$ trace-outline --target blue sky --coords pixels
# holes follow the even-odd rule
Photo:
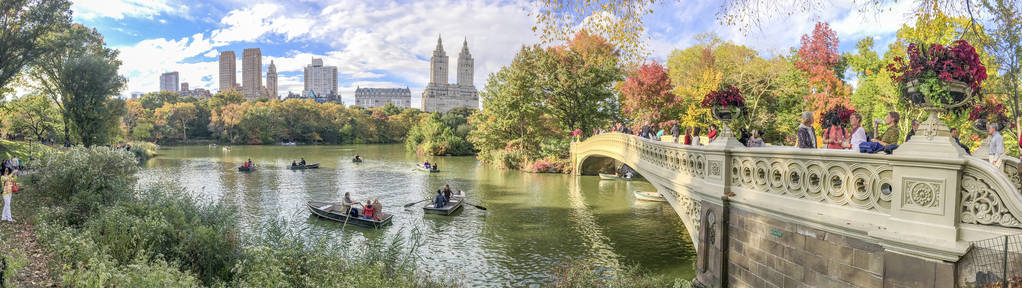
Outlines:
[[[194,88],[218,89],[217,54],[231,49],[240,57],[244,48],[260,48],[263,56],[263,72],[272,60],[279,71],[279,95],[302,90],[302,69],[313,57],[324,58],[326,65],[338,66],[340,90],[347,103],[353,102],[354,87],[411,87],[413,95],[412,105],[417,107],[422,89],[428,80],[428,62],[438,36],[442,35],[445,50],[453,63],[465,39],[475,60],[475,87],[482,89],[489,74],[508,64],[522,44],[537,44],[538,38],[531,29],[535,22],[528,14],[535,7],[531,1],[461,1],[365,1],[343,0],[240,1],[232,0],[197,1],[161,0],[74,0],[74,21],[99,29],[111,47],[121,50],[121,74],[130,79],[125,93],[157,91],[160,72],[178,71],[182,80]],[[877,37],[878,49],[884,50],[902,24],[910,22],[911,1],[897,1],[880,17],[862,16],[850,0],[837,0],[820,7],[809,15],[767,18],[754,33],[743,33],[733,27],[719,25],[715,17],[721,6],[720,1],[661,1],[645,19],[651,58],[662,62],[671,51],[696,44],[695,35],[714,32],[724,39],[755,48],[767,57],[784,53],[798,45],[801,35],[809,33],[816,21],[827,21],[838,34],[842,51],[853,51],[855,42],[866,36]]]

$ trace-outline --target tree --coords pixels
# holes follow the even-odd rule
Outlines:
[[[63,116],[70,119],[70,123],[74,126],[77,137],[86,148],[98,144],[108,144],[111,139],[111,134],[120,127],[117,124],[124,112],[124,106],[123,101],[112,101],[111,95],[116,95],[124,86],[126,80],[117,74],[120,63],[116,58],[110,58],[105,55],[87,53],[75,58],[68,59],[62,66],[59,71],[57,84],[62,95],[61,99],[65,110]]]
[[[36,89],[53,100],[63,117],[65,146],[70,146],[72,139],[71,129],[84,129],[91,132],[98,132],[97,128],[110,128],[108,127],[81,127],[101,123],[100,116],[111,116],[105,113],[108,97],[114,95],[124,86],[124,79],[115,74],[120,63],[117,59],[118,52],[106,47],[102,37],[95,29],[91,29],[79,24],[73,24],[58,31],[46,34],[40,40],[47,54],[40,58],[29,72]],[[85,134],[91,143],[98,134]],[[83,130],[76,130],[77,138],[81,138]],[[90,106],[72,108],[69,104]],[[91,68],[87,64],[100,64]],[[102,74],[89,74],[94,72]],[[109,75],[112,69],[113,75]],[[79,123],[74,121],[86,121]]]
[[[32,135],[37,140],[43,140],[44,136],[54,132],[59,124],[59,114],[51,101],[43,95],[29,95],[10,101],[7,116],[7,125],[14,131]]]
[[[608,1],[604,0],[588,1],[554,0],[545,0],[536,2],[537,8],[530,14],[536,18],[537,24],[532,30],[538,33],[541,40],[545,44],[557,43],[570,40],[581,31],[589,31],[595,35],[599,35],[606,39],[622,52],[624,60],[632,62],[640,62],[647,55],[645,42],[648,38],[643,25],[643,17],[652,11],[651,7],[656,4],[657,0],[630,0]]]
[[[138,101],[145,109],[153,110],[161,107],[165,104],[171,104],[176,103],[181,100],[179,96],[176,92],[168,91],[160,91],[158,92],[154,92],[148,93],[141,97]]]
[[[662,126],[677,123],[676,117],[680,112],[681,99],[672,92],[673,87],[666,69],[655,61],[649,64],[645,64],[629,76],[621,87],[622,104],[623,112],[627,115],[631,115],[636,124],[643,124],[649,122]]]
[[[545,98],[544,106],[549,114],[553,115],[560,122],[560,128],[569,131],[581,129],[587,133],[593,128],[603,126],[614,117],[618,108],[612,85],[623,77],[618,62],[619,53],[611,44],[599,36],[593,35],[583,30],[565,45],[549,48],[545,57],[540,57],[538,84]]]
[[[25,66],[47,54],[52,47],[47,47],[40,40],[43,36],[69,24],[71,20],[70,2],[65,0],[5,0],[0,2],[0,88],[4,88],[14,76],[21,72]]]
[[[805,96],[810,108],[817,116],[836,106],[850,106],[848,95],[850,90],[834,72],[840,61],[840,56],[838,52],[838,39],[835,32],[824,22],[818,22],[811,35],[803,35],[801,39],[801,45],[798,51],[799,60],[795,62],[795,66],[808,74],[810,87],[813,93]]]
[[[198,117],[198,109],[194,103],[181,103],[168,103],[159,108],[154,111],[154,116],[156,119],[156,124],[162,126],[165,130],[175,132],[180,130],[181,140],[187,140],[188,123],[194,120]]]
[[[243,94],[233,89],[227,89],[229,90],[219,92],[212,96],[209,101],[208,104],[210,110],[215,110],[215,109],[226,105],[235,104],[239,104],[245,102],[245,98]]]

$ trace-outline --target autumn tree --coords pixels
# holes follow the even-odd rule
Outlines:
[[[834,30],[830,29],[829,24],[818,21],[811,35],[803,35],[801,39],[801,45],[797,53],[799,60],[794,63],[796,67],[806,72],[809,77],[809,83],[812,93],[805,97],[809,107],[817,116],[836,106],[850,106],[848,95],[851,89],[836,75],[835,70],[841,59],[838,49],[839,41]]]
[[[673,87],[666,69],[659,63],[655,61],[651,63],[644,64],[627,78],[621,87],[622,109],[625,114],[631,116],[634,121],[632,126],[647,123],[653,123],[662,127],[677,123],[676,117],[680,112],[681,99],[672,92]]]
[[[660,0],[627,0],[609,1],[605,0],[587,1],[555,0],[543,0],[535,2],[536,9],[530,11],[530,15],[535,17],[536,25],[531,29],[537,33],[544,44],[552,44],[571,40],[578,33],[582,31],[588,31],[605,39],[620,51],[624,60],[629,62],[640,63],[648,53],[646,41],[649,37],[643,24],[643,17],[654,11],[650,8]]]
[[[197,118],[198,111],[196,105],[192,103],[167,103],[154,111],[154,116],[156,120],[156,124],[169,133],[166,134],[175,134],[179,131],[182,140],[187,140],[188,122],[192,121]]]

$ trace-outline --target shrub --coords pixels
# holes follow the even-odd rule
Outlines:
[[[89,148],[75,147],[64,153],[52,153],[41,159],[38,172],[35,176],[41,191],[47,191],[59,201],[67,202],[66,221],[71,224],[80,224],[101,207],[129,198],[132,194],[137,180],[135,173],[138,169],[137,161],[132,154],[123,150],[112,150],[108,148],[98,147]]]
[[[153,260],[160,257],[179,263],[182,270],[192,271],[206,283],[214,283],[218,281],[230,281],[231,271],[241,254],[241,244],[239,240],[235,209],[218,202],[207,204],[189,195],[179,188],[163,185],[143,190],[135,201],[123,201],[92,218],[84,225],[86,234],[92,235],[94,240],[109,247],[108,254],[117,261],[127,264],[134,257],[143,257],[143,260]],[[145,251],[146,255],[139,255],[139,251]]]
[[[552,276],[552,287],[603,287],[607,288],[624,287],[663,287],[686,288],[692,287],[690,281],[679,279],[672,279],[650,275],[642,272],[638,266],[628,266],[617,269],[602,266],[590,261],[584,261],[570,260],[556,266]]]
[[[140,162],[143,162],[154,157],[158,155],[159,146],[151,142],[147,142],[136,141],[128,143],[131,145],[131,151]]]

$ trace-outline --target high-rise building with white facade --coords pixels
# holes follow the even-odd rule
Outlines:
[[[405,108],[410,108],[411,93],[409,88],[364,88],[358,87],[355,91],[356,105],[366,108],[380,107],[390,103],[398,107]]]
[[[466,39],[459,55],[457,69],[457,84],[448,83],[449,65],[448,59],[442,45],[442,40],[438,38],[438,42],[430,61],[430,80],[422,94],[422,103],[423,111],[430,112],[445,112],[458,107],[479,108],[478,92],[475,88],[473,83],[474,61],[469,52]]]
[[[279,99],[278,90],[277,73],[275,65],[272,59],[271,62],[267,69],[266,80],[266,88],[269,94],[269,99]]]
[[[313,58],[311,64],[306,66],[304,70],[304,88],[303,95],[308,95],[313,94],[315,98],[339,98],[337,66],[325,66],[322,59]]]
[[[236,54],[232,51],[224,51],[220,53],[219,60],[219,91],[225,91],[231,89],[237,90],[236,83],[237,81],[236,76]]]
[[[181,82],[180,87],[180,91],[184,92],[185,91],[189,91],[189,84],[186,82]]]
[[[177,92],[179,91],[179,75],[176,71],[174,72],[169,72],[161,74],[160,79],[160,91],[164,91]]]
[[[249,100],[253,100],[259,97],[263,87],[262,88],[261,52],[259,48],[249,48],[243,50],[242,77],[242,94]]]

